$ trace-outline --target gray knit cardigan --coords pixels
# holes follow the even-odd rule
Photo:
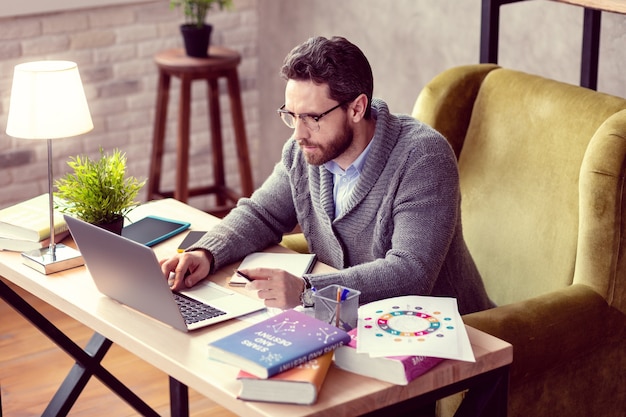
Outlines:
[[[214,256],[214,270],[241,259],[248,254],[278,243],[283,235],[299,224],[307,240],[310,252],[316,254],[319,261],[336,268],[337,272],[306,275],[317,289],[332,284],[338,284],[361,291],[360,304],[386,298],[403,295],[428,295],[456,297],[461,315],[491,307],[480,276],[463,239],[461,223],[457,160],[446,139],[433,129],[409,116],[391,114],[385,102],[376,98],[372,103],[376,126],[372,146],[358,181],[342,215],[334,219],[333,175],[323,167],[307,164],[296,141],[289,139],[283,148],[282,159],[262,186],[249,198],[240,199],[237,207],[192,248],[208,249]]]

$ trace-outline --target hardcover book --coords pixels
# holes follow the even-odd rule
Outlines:
[[[267,379],[262,379],[241,370],[236,378],[241,382],[241,389],[238,395],[238,399],[256,401],[286,403],[308,405],[315,403],[331,364],[334,352],[329,352],[296,367],[275,375]]]
[[[49,205],[48,194],[46,193],[20,203],[5,208],[0,210],[0,237],[26,240],[34,242],[38,242],[50,238],[50,209]],[[61,214],[54,212],[54,221],[55,233],[61,233],[68,230],[67,225]]]
[[[260,378],[267,378],[295,367],[331,351],[344,344],[349,343],[350,337],[348,333],[304,313],[294,310],[287,310],[254,324],[246,328],[210,343],[208,347],[209,358],[235,366],[242,370]]]
[[[49,237],[41,241],[37,242],[27,240],[11,238],[0,237],[0,250],[14,251],[21,252],[26,252],[47,247],[48,247],[50,243],[50,239]],[[69,230],[59,233],[55,233],[55,243],[58,243],[65,239],[69,234]]]
[[[444,360],[443,358],[430,357],[424,356],[400,356],[372,357],[367,353],[357,353],[357,329],[353,329],[349,333],[352,338],[348,345],[339,347],[335,352],[334,360],[336,365],[343,370],[399,385],[406,385]]]

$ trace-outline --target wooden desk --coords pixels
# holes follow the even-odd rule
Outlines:
[[[40,274],[22,264],[19,253],[1,252],[0,257],[0,275],[96,331],[98,336],[117,344],[170,375],[173,381],[171,393],[173,404],[172,415],[186,415],[186,386],[190,387],[236,413],[248,416],[325,416],[334,417],[366,414],[420,396],[418,400],[424,403],[474,385],[496,390],[492,403],[506,414],[506,394],[508,378],[508,366],[512,360],[512,348],[510,344],[472,328],[467,328],[477,362],[445,361],[407,386],[398,386],[331,368],[316,404],[308,406],[247,402],[235,399],[240,385],[235,379],[238,369],[206,359],[206,347],[209,342],[246,326],[246,321],[234,320],[190,333],[183,333],[135,312],[98,293],[84,266],[46,276]],[[192,229],[206,230],[220,220],[173,199],[167,199],[143,205],[131,213],[132,218],[137,219],[149,214],[188,220],[192,223]],[[172,255],[184,235],[179,235],[157,246],[155,250],[160,258]],[[139,410],[142,415],[151,415],[148,407],[113,381],[110,387],[120,390],[125,399]],[[212,279],[224,285],[237,265],[221,269]],[[98,354],[89,365],[106,378],[106,373],[99,364],[100,358]],[[2,283],[1,297],[13,305],[6,284]],[[73,357],[84,358],[86,353],[69,349]],[[330,268],[318,263],[316,272]],[[474,411],[466,409],[468,415],[477,415]],[[271,250],[283,251],[287,249],[278,247]],[[380,413],[389,415],[388,408]],[[480,391],[470,389],[470,393]]]
[[[601,12],[603,11],[626,14],[626,2],[622,0],[551,0],[584,7],[580,85],[595,90],[597,89],[597,85],[599,50],[601,22]],[[481,34],[480,49],[480,63],[497,63],[498,55],[498,46],[500,6],[511,3],[521,2],[525,0],[482,0]]]

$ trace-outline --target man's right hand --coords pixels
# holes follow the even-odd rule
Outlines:
[[[206,250],[199,249],[177,254],[170,258],[161,260],[160,263],[162,271],[166,279],[170,280],[170,288],[174,291],[178,291],[193,287],[197,283],[205,278],[209,275],[212,261],[212,255]],[[173,273],[173,277],[169,277]]]

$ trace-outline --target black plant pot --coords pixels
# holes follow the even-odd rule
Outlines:
[[[106,223],[99,223],[95,224],[95,225],[118,235],[121,235],[122,229],[124,225],[124,218],[123,216],[119,216],[114,220],[110,222]]]
[[[212,25],[205,24],[204,26],[198,27],[195,25],[186,24],[179,26],[184,40],[185,49],[188,56],[202,58],[208,58],[208,51],[210,43],[210,38],[212,30]]]

